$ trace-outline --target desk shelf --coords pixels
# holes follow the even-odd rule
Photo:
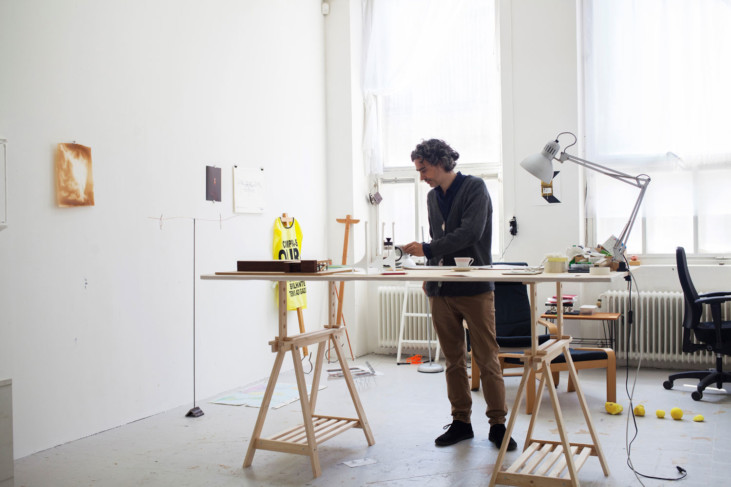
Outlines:
[[[571,474],[567,467],[567,463],[563,445],[554,441],[544,441],[534,440],[521,455],[501,476],[501,480],[511,485],[533,485],[568,486],[572,485]],[[578,472],[585,463],[589,456],[598,456],[593,445],[571,443],[570,451],[575,471]]]
[[[615,349],[617,332],[616,334],[615,328],[622,314],[615,312],[599,312],[590,314],[564,314],[562,319],[567,320],[598,321],[602,322],[604,329],[604,338],[574,338],[573,343],[580,345],[592,345],[598,347]],[[543,313],[541,319],[556,321],[557,317],[556,313]]]
[[[261,439],[257,440],[256,448],[273,451],[285,452],[305,455],[309,455],[310,451],[305,424],[301,424],[288,430],[284,431],[265,439]],[[331,416],[313,415],[312,419],[316,443],[318,445],[352,428],[362,428],[360,420],[352,418],[343,418]]]

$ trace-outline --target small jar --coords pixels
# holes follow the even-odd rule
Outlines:
[[[567,257],[563,256],[548,256],[545,263],[544,268],[544,273],[562,273],[567,272],[568,261]]]

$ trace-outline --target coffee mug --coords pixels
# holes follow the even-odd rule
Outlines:
[[[455,257],[455,262],[457,267],[469,267],[474,261],[474,259],[470,257]]]

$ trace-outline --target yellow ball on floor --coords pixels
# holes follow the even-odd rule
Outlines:
[[[659,410],[656,410],[656,416],[661,419],[665,417],[665,411],[661,409],[657,409]]]
[[[670,414],[673,419],[677,420],[681,420],[683,416],[683,412],[681,408],[676,407],[671,409]]]
[[[697,415],[693,418],[693,421],[698,422],[703,422],[704,420],[704,419],[703,415],[699,415],[701,414]]]
[[[619,414],[623,411],[623,407],[619,404],[612,402],[606,402],[605,405],[605,410],[610,414],[614,415]]]
[[[639,405],[635,406],[633,411],[636,416],[644,416],[645,414],[645,409],[643,405]]]

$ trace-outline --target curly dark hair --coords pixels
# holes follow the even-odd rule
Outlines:
[[[419,159],[433,166],[440,166],[447,172],[453,170],[459,157],[459,153],[451,148],[447,143],[442,140],[436,139],[431,139],[419,143],[411,154],[411,160],[414,161]]]

